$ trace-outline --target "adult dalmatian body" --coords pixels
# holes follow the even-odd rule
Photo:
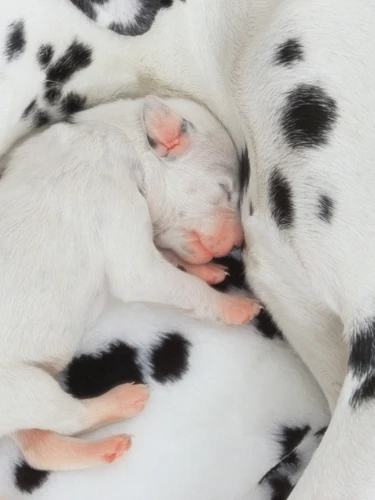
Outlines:
[[[206,104],[223,122],[244,154],[242,177],[244,188],[242,215],[245,230],[247,273],[252,286],[321,385],[333,413],[331,424],[315,456],[289,499],[294,500],[372,500],[375,490],[375,436],[373,432],[375,409],[375,278],[372,274],[375,239],[374,180],[375,74],[373,26],[375,18],[375,5],[371,0],[355,3],[349,0],[306,0],[177,0],[173,2],[130,1],[126,18],[120,5],[128,2],[97,0],[75,1],[79,8],[66,0],[15,0],[3,8],[0,30],[0,148],[2,152],[33,127],[70,116],[74,111],[122,94],[144,94],[156,90],[162,94],[183,94]],[[246,154],[246,146],[251,164],[251,177]],[[121,36],[112,31],[141,36]]]

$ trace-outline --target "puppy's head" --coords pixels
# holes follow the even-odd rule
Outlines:
[[[238,211],[239,189],[239,160],[234,144],[223,126],[203,107],[191,101],[180,99],[160,99],[150,95],[144,100],[142,120],[148,144],[154,160],[146,167],[146,171],[144,191],[149,205],[154,227],[154,239],[158,248],[171,249],[185,261],[197,264],[208,262],[213,258],[225,255],[234,247],[242,245],[243,235]]]

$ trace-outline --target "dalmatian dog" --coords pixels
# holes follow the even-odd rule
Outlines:
[[[372,431],[375,411],[374,292],[372,284],[373,196],[374,123],[373,64],[375,4],[369,0],[360,3],[344,0],[306,2],[302,0],[198,0],[165,2],[131,1],[125,15],[125,2],[80,1],[16,0],[4,6],[1,24],[2,55],[0,89],[0,145],[2,152],[35,127],[67,118],[79,109],[122,95],[143,95],[157,89],[160,94],[188,96],[208,107],[229,131],[242,158],[242,221],[244,226],[247,275],[254,290],[324,390],[333,418],[317,452],[291,495],[291,500],[331,500],[374,499],[375,437]]]
[[[248,296],[223,294],[165,260],[155,245],[173,252],[195,270],[213,258],[225,255],[234,247],[242,244],[242,232],[238,210],[239,187],[236,178],[238,158],[233,142],[221,124],[204,108],[195,103],[181,99],[162,100],[150,95],[145,99],[119,101],[105,104],[77,114],[72,123],[58,123],[31,137],[11,151],[4,160],[1,194],[1,260],[3,295],[0,309],[4,331],[0,343],[0,398],[2,405],[0,420],[0,437],[24,429],[42,429],[70,436],[121,418],[131,417],[142,409],[147,399],[147,390],[142,386],[122,386],[96,399],[90,398],[80,402],[64,393],[50,374],[60,370],[72,359],[83,330],[96,322],[109,295],[125,302],[142,300],[174,305],[197,317],[237,324],[246,323],[261,310],[259,304]],[[89,445],[78,439],[60,437],[38,431],[19,431],[15,436],[31,465],[56,469],[83,468],[114,461],[130,447],[130,436],[123,436]],[[208,272],[219,275],[219,281],[225,277],[224,268],[208,263]],[[206,186],[204,197],[196,181]]]
[[[251,325],[224,327],[214,323],[196,320],[171,307],[158,305],[135,303],[124,305],[113,300],[107,307],[96,325],[85,334],[72,361],[58,379],[67,392],[80,399],[97,397],[124,383],[147,384],[150,390],[150,398],[143,412],[135,418],[100,429],[87,436],[90,440],[105,438],[112,434],[134,434],[134,445],[124,459],[119,460],[110,466],[82,471],[50,472],[31,468],[10,439],[0,440],[0,497],[9,500],[35,499],[42,500],[82,499],[99,500],[103,498],[146,500],[189,500],[193,498],[223,500],[285,500],[302,473],[319,443],[329,421],[329,411],[323,395],[312,376],[283,339],[264,310]],[[229,267],[230,275],[217,289],[234,292],[233,286],[242,287],[243,270],[237,261],[228,258],[219,262]]]

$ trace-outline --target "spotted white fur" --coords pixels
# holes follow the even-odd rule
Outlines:
[[[41,0],[19,0],[6,6],[2,27],[4,40],[9,24],[20,17],[30,20],[25,29],[30,45],[12,62],[3,64],[1,87],[3,93],[0,138],[2,151],[30,128],[30,121],[20,119],[22,112],[36,96],[40,107],[46,78],[35,64],[36,50],[45,38],[51,40],[61,53],[77,35],[94,49],[94,61],[86,70],[77,72],[63,87],[63,96],[73,89],[87,98],[87,104],[100,101],[120,92],[143,93],[157,88],[159,92],[187,94],[208,106],[226,125],[239,149],[247,144],[251,166],[250,190],[244,197],[243,218],[246,234],[249,279],[291,342],[319,381],[334,412],[332,423],[313,462],[290,498],[294,500],[372,499],[375,491],[375,443],[372,430],[374,415],[374,296],[372,272],[373,208],[374,115],[373,66],[374,40],[372,35],[375,10],[372,0],[356,3],[346,0],[306,2],[299,0],[209,1],[175,1],[171,8],[160,10],[150,30],[141,37],[121,37],[101,28],[63,0],[54,4]]]
[[[193,498],[223,500],[270,500],[277,491],[265,480],[259,485],[261,478],[284,458],[280,442],[280,430],[286,426],[293,429],[309,426],[310,430],[299,446],[298,455],[297,477],[302,473],[318,443],[315,433],[328,424],[329,415],[324,397],[308,372],[283,340],[264,338],[253,326],[225,327],[192,319],[174,309],[156,305],[130,304],[126,306],[113,303],[105,312],[95,327],[84,336],[76,354],[101,354],[112,343],[119,340],[137,349],[137,360],[151,391],[150,401],[144,411],[135,419],[115,424],[92,433],[89,437],[103,437],[118,433],[134,434],[134,444],[127,457],[106,468],[50,474],[40,487],[31,488],[32,478],[28,483],[32,493],[22,492],[15,484],[15,467],[22,462],[18,450],[10,440],[0,441],[0,496],[12,500],[32,499],[51,500],[88,498],[98,500],[108,496],[114,500],[122,500],[127,497],[137,500],[189,500]],[[171,332],[181,334],[190,344],[187,370],[180,379],[160,383],[153,378],[149,352]],[[293,481],[293,474],[290,470],[287,479]]]

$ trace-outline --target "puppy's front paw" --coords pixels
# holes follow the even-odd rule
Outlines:
[[[219,318],[222,322],[228,325],[244,324],[248,322],[258,315],[262,307],[255,299],[242,296],[238,296],[224,295],[221,300]]]

